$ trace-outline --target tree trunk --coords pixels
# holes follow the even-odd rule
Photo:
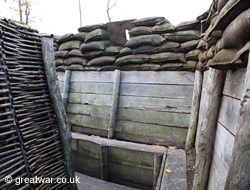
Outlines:
[[[19,9],[20,21],[24,20],[22,18],[22,0],[19,0]]]
[[[82,15],[81,8],[81,4],[80,0],[79,1],[79,6],[80,20],[80,27],[82,27]]]
[[[204,118],[201,124],[200,129],[200,135],[198,139],[198,144],[196,158],[196,167],[195,171],[193,189],[196,190],[206,190],[207,188],[209,174],[212,157],[214,140],[215,139],[216,123],[221,101],[221,93],[223,88],[225,73],[224,71],[216,70],[210,68],[209,73],[206,92],[205,96],[204,105],[201,105],[201,112],[203,112]]]
[[[237,125],[237,130],[235,138],[234,146],[232,155],[232,159],[227,178],[225,186],[225,190],[232,190],[236,189],[245,190],[249,190],[250,186],[250,130],[250,60],[248,62],[246,77],[246,78],[243,97],[242,97],[241,101],[240,112]],[[249,53],[249,58],[250,59],[250,52]]]

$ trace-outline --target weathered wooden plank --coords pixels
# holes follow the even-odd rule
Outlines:
[[[72,125],[72,132],[78,132],[86,134],[94,135],[99,136],[107,137],[107,132],[108,134],[107,128],[106,130],[100,129],[90,128],[92,127],[80,126]]]
[[[83,190],[84,189],[89,190],[93,189],[91,190],[122,190],[120,189],[127,190],[134,190],[136,189],[125,186],[120,185],[97,179],[97,178],[90,177],[86,175],[82,174],[78,172],[76,172],[76,175],[79,179],[80,183],[77,184],[79,190]]]
[[[88,104],[94,105],[111,106],[112,104],[112,95],[106,95],[96,94],[92,94],[74,93],[70,93],[68,102],[71,103],[77,103],[81,104],[90,105]]]
[[[100,144],[95,143],[91,141],[86,141],[81,139],[77,139],[78,141],[78,155],[86,156],[98,159],[102,158],[101,157],[101,148]],[[95,138],[97,137],[92,137]]]
[[[99,94],[107,94],[112,95],[113,93],[113,83],[104,83],[100,82],[96,83],[82,82],[71,82],[70,91],[70,92],[75,93],[82,93]]]
[[[138,83],[143,84],[147,83],[152,84],[161,84],[184,85],[188,85],[193,86],[194,82],[194,73],[192,72],[185,72],[179,71],[181,72],[176,71],[172,72],[173,71],[161,71],[163,72],[147,71],[143,72],[137,71],[132,71],[128,72],[124,71],[123,70],[122,75],[121,83]]]
[[[138,149],[136,150],[132,150],[127,148],[121,147],[115,147],[111,146],[113,147],[109,147],[109,161],[132,166],[141,167],[153,170],[154,153],[150,152],[142,151]],[[156,149],[155,151],[157,151]]]
[[[231,70],[227,71],[223,92],[223,94],[233,97],[234,97],[240,100],[242,98],[242,94],[244,89],[244,83],[241,81],[244,81],[246,74],[246,67],[235,70]]]
[[[208,70],[204,72],[203,75],[203,82],[202,87],[205,88],[207,87],[208,82],[209,70]]]
[[[188,131],[186,143],[186,149],[190,149],[194,147],[195,141],[195,137],[197,129],[198,119],[200,105],[200,101],[202,89],[203,77],[203,73],[200,71],[196,70],[195,73],[195,79],[193,95],[192,102],[192,106],[190,118],[189,122],[189,126]]]
[[[193,90],[193,86],[173,85],[159,85],[153,84],[155,85],[149,84],[121,84],[121,88],[120,93],[122,95],[136,96],[147,97],[157,97],[166,98],[185,99],[192,99]]]
[[[240,189],[245,190],[249,189],[250,185],[249,160],[250,162],[250,143],[249,139],[250,133],[249,127],[250,119],[250,67],[250,59],[248,58],[248,63],[244,85],[243,92],[240,105],[240,110],[237,125],[237,129],[235,137],[235,141],[233,149],[232,157],[232,161],[230,165],[228,174],[226,182],[225,189],[233,190],[234,189]],[[249,52],[248,57],[250,57],[250,51]]]
[[[235,135],[236,131],[236,129],[238,118],[240,106],[240,101],[237,99],[233,99],[235,98],[229,97],[224,95],[221,102],[221,105],[218,118],[218,121],[225,127]]]
[[[213,147],[216,128],[216,119],[217,119],[220,106],[221,96],[223,88],[225,72],[213,69],[210,68],[208,77],[206,95],[204,98],[204,105],[200,105],[202,106],[201,112],[203,112],[203,121],[201,122],[199,138],[198,139],[198,143],[196,161],[196,167],[195,171],[193,189],[196,190],[203,190],[207,189],[209,171],[212,159],[212,151]]]
[[[135,143],[123,141],[113,140],[108,139],[104,138],[94,138],[90,136],[84,135],[85,134],[72,133],[72,138],[75,139],[83,140],[93,142],[97,144],[107,144],[110,148],[110,146],[115,147],[121,147],[125,149],[138,150],[144,151],[147,152],[154,152],[152,153],[159,152],[163,152],[163,154],[166,150],[167,152],[167,148],[163,147],[147,146],[149,145]]]
[[[216,151],[218,155],[223,161],[226,166],[229,167],[231,160],[233,148],[234,143],[234,139],[235,137],[225,129],[222,125],[218,123],[217,126],[215,141],[214,146],[214,151]]]
[[[101,179],[107,181],[108,181],[109,171],[109,149],[107,145],[103,144],[101,144],[100,147],[100,160],[101,172],[100,176],[101,174]]]
[[[63,82],[64,80],[64,78],[65,72],[57,72],[56,75],[59,82]]]
[[[83,115],[67,114],[68,119],[70,124],[72,125],[83,126],[83,127],[85,126],[91,128],[97,129],[108,130],[109,119],[100,117],[96,117]]]
[[[161,153],[155,153],[154,155],[154,159],[153,164],[154,162],[153,178],[153,188],[156,189],[158,178],[160,171],[161,167],[161,163],[163,159],[163,155],[165,154]]]
[[[159,125],[155,125],[144,123],[133,122],[125,121],[118,120],[115,134],[117,138],[125,140],[131,140],[144,143],[155,144],[161,144],[165,145],[167,144],[171,145],[171,141],[172,143],[173,144],[178,144],[178,142],[182,144],[185,142],[188,128],[182,128],[170,127]]]
[[[99,106],[93,105],[75,104],[69,103],[67,106],[67,113],[72,114],[83,115],[92,116],[96,117],[94,116],[105,118],[109,119],[108,118],[110,117],[110,113],[111,107],[109,106]]]
[[[162,190],[169,189],[187,189],[187,185],[186,168],[186,155],[184,150],[179,149],[171,150],[173,149],[168,149],[168,153],[166,162],[165,167],[164,175],[163,175],[161,187]]]
[[[60,82],[59,80],[59,84],[60,92],[63,93],[64,86],[64,82]]]
[[[74,71],[73,73],[72,71],[72,76],[71,81],[74,82],[101,82],[101,83],[105,82],[109,82],[113,83],[113,76],[114,72],[113,71],[101,72],[96,72],[90,71],[86,72],[82,71]]]
[[[113,138],[116,124],[117,111],[118,107],[119,95],[120,90],[120,86],[121,72],[119,70],[115,70],[114,82],[113,93],[113,99],[111,107],[111,111],[109,123],[108,136],[108,138],[112,139]]]
[[[141,168],[127,165],[123,165],[115,162],[109,162],[110,168],[109,167],[109,172],[110,178],[114,177],[122,180],[132,182],[137,184],[141,184],[153,187],[153,170],[151,169]],[[124,185],[126,185],[125,183]],[[111,181],[112,183],[112,180]]]
[[[70,143],[71,139],[70,127],[68,123],[65,110],[62,101],[61,97],[58,83],[56,77],[56,72],[54,62],[54,54],[53,39],[51,38],[47,38],[43,37],[41,38],[42,48],[43,58],[47,80],[51,98],[56,116],[57,118],[62,143],[62,147],[64,154],[65,163],[67,170],[67,175],[70,179],[75,177],[74,170],[72,163],[72,159]],[[72,189],[77,189],[76,185],[77,184],[73,183],[70,185]]]
[[[120,108],[118,109],[117,118],[119,120],[133,121],[138,122],[152,124],[164,125],[176,127],[183,127],[187,128],[190,116],[190,114],[177,113],[165,112],[159,112],[147,110],[146,109],[142,110],[126,108]]]
[[[160,172],[159,173],[156,186],[155,189],[156,190],[160,190],[162,180],[163,176],[163,175],[165,171],[164,168],[165,170],[165,165],[167,157],[167,153],[168,152],[164,153],[161,164]]]
[[[146,97],[126,96],[120,96],[119,99],[119,104],[118,106],[122,108],[141,109],[153,110],[158,111],[174,112],[187,113],[191,113],[191,104],[192,100],[186,99],[157,98],[151,97]]]
[[[62,98],[63,100],[63,104],[65,109],[67,108],[67,104],[69,96],[69,92],[71,81],[70,83],[71,79],[71,70],[66,70],[64,78],[64,83],[63,94]]]

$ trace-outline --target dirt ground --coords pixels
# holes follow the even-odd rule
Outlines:
[[[190,149],[192,150],[187,150],[186,153],[186,159],[187,175],[187,188],[188,190],[192,190],[193,184],[194,174],[194,170],[193,166],[195,165],[195,157],[196,159],[195,149]]]

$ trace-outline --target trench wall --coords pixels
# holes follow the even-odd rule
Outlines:
[[[178,145],[183,147],[185,143],[189,122],[192,99],[194,76],[194,72],[143,72],[129,71],[131,72],[122,71],[121,76],[120,89],[118,105],[118,109],[116,117],[115,138],[125,140],[144,143],[168,145]],[[72,73],[67,112],[68,119],[72,126],[72,131],[79,132],[107,137],[112,103],[113,99],[113,94],[114,72],[82,72],[74,71]],[[63,90],[64,73],[59,72],[58,77],[61,93]]]

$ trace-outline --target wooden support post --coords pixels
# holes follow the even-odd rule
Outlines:
[[[203,77],[203,72],[198,70],[196,70],[195,73],[195,80],[193,94],[192,103],[191,114],[189,124],[188,132],[186,142],[186,149],[190,149],[194,147],[195,140],[196,136],[196,132],[197,128],[199,111],[200,105],[200,101],[202,89]]]
[[[233,190],[237,189],[244,190],[249,190],[250,186],[250,130],[250,50],[249,53],[249,57],[244,88],[243,95],[241,100],[240,109],[237,125],[234,146],[232,156],[232,160],[230,165],[226,182],[225,186],[225,190]]]
[[[119,94],[120,87],[121,71],[119,70],[115,70],[114,84],[113,89],[113,99],[111,112],[109,124],[108,137],[110,139],[112,139],[114,135],[116,120],[117,110],[118,106]]]
[[[72,165],[71,142],[71,134],[69,125],[67,119],[66,113],[63,105],[62,100],[60,93],[59,86],[58,82],[56,78],[56,72],[54,62],[54,53],[53,40],[52,38],[42,37],[41,41],[42,45],[43,59],[45,67],[45,71],[47,78],[48,85],[50,93],[51,101],[52,99],[54,109],[56,116],[61,136],[62,146],[62,147],[64,154],[64,159],[66,163],[67,174],[69,178],[75,178],[74,170]],[[70,188],[75,190],[77,187],[75,183],[71,183],[73,184],[70,184]]]
[[[153,188],[156,189],[158,178],[160,172],[161,166],[161,164],[163,160],[162,161],[163,157],[163,153],[155,153],[154,156],[154,164],[153,179]]]
[[[200,131],[200,135],[198,139],[198,144],[196,156],[196,162],[193,189],[196,190],[206,190],[207,188],[209,174],[212,157],[214,140],[215,138],[216,125],[221,99],[221,95],[224,83],[225,73],[224,71],[212,69],[210,68],[208,77],[207,88],[206,93],[204,99],[204,105],[202,105],[201,112],[205,119],[201,122]]]
[[[71,70],[66,70],[64,78],[64,83],[63,98],[63,104],[66,111],[67,105],[67,104],[69,96],[69,92],[71,79]]]
[[[109,175],[108,166],[108,146],[105,144],[101,144],[100,147],[101,148],[100,152],[101,150],[100,154],[101,174],[101,179],[107,181],[108,181],[108,173]]]
[[[161,186],[161,184],[162,180],[165,167],[165,165],[167,157],[167,153],[168,152],[164,153],[161,165],[160,171],[158,177],[156,187],[155,185],[155,190],[160,190]]]

